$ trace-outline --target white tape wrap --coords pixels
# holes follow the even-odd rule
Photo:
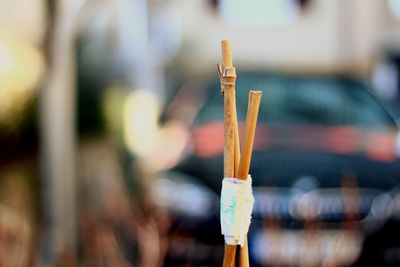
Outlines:
[[[248,179],[244,180],[236,178],[224,178],[222,184],[220,207],[221,226],[222,234],[224,235],[226,244],[244,246],[244,241],[249,229],[254,201],[252,190],[252,180],[250,174]]]

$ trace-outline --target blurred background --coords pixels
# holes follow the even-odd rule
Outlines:
[[[219,198],[223,169],[223,106],[216,66],[220,59],[220,39],[232,40],[233,60],[237,70],[237,102],[239,126],[242,130],[247,108],[247,92],[251,89],[263,90],[263,95],[251,169],[256,201],[249,236],[250,266],[400,266],[400,136],[397,124],[400,119],[400,0],[117,0],[0,0],[0,266],[137,266],[146,267],[169,266],[221,266],[224,243],[219,224]]]

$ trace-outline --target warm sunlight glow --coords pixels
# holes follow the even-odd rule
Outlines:
[[[135,91],[127,98],[124,109],[124,139],[126,144],[131,151],[132,152],[140,156],[144,156],[152,150],[155,143],[158,130],[158,126],[159,104],[155,96],[150,93],[142,90]]]

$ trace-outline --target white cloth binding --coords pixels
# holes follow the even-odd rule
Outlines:
[[[220,203],[221,230],[227,244],[244,246],[244,241],[249,229],[251,218],[251,214],[253,209],[254,199],[252,191],[252,180],[250,174],[248,179],[244,180],[236,178],[224,178],[222,182],[221,198]]]

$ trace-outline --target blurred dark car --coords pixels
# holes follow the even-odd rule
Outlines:
[[[276,75],[260,73],[238,73],[236,96],[239,128],[243,128],[247,107],[247,94],[250,89],[262,90],[263,94],[250,172],[253,178],[253,188],[256,201],[249,236],[249,247],[252,266],[351,266],[364,257],[363,248],[366,238],[382,230],[395,211],[400,172],[398,127],[389,113],[369,90],[367,85],[359,80],[343,77],[330,77],[291,75]],[[173,213],[174,222],[165,266],[220,266],[223,253],[223,239],[220,233],[218,200],[223,174],[223,100],[219,90],[219,82],[216,78],[203,88],[208,95],[204,104],[198,112],[191,129],[193,140],[193,151],[164,178],[156,182],[155,186],[162,203]],[[375,261],[382,266],[400,266],[399,258],[387,261],[384,256]],[[399,240],[398,234],[393,233],[391,238]],[[399,242],[394,242],[392,247],[400,246]]]

